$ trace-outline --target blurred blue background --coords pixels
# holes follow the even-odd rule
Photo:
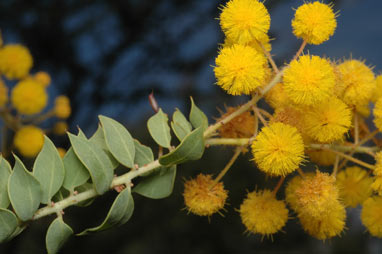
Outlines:
[[[58,94],[69,95],[74,113],[69,119],[70,130],[74,133],[79,125],[89,137],[97,128],[97,115],[103,114],[117,119],[146,144],[152,144],[145,129],[145,122],[153,112],[147,100],[148,94],[153,91],[160,106],[171,116],[176,106],[187,114],[190,106],[189,96],[193,96],[196,102],[206,113],[211,121],[219,115],[217,108],[242,103],[246,98],[228,96],[216,85],[212,67],[220,44],[224,39],[217,19],[219,15],[218,7],[226,1],[137,0],[101,1],[49,0],[31,1],[1,0],[0,5],[0,26],[5,43],[22,43],[30,49],[35,61],[33,71],[45,70],[53,77],[49,91],[52,100]],[[227,178],[226,183],[230,192],[230,205],[225,219],[215,215],[209,224],[206,218],[186,215],[182,208],[182,176],[194,176],[205,169],[215,173],[225,165],[221,153],[231,154],[228,149],[207,151],[206,161],[194,163],[179,174],[172,198],[160,201],[145,200],[137,197],[137,208],[131,222],[121,228],[89,237],[71,240],[61,253],[231,253],[261,251],[258,253],[303,253],[309,250],[322,253],[342,252],[347,253],[377,253],[382,250],[380,242],[367,234],[359,221],[359,208],[349,211],[348,229],[344,236],[324,243],[314,240],[303,233],[297,222],[289,222],[285,233],[277,234],[273,243],[269,240],[262,241],[257,236],[243,236],[244,229],[234,209],[238,207],[247,190],[253,190],[255,185],[261,186],[264,176],[255,172],[251,162],[244,158]],[[382,52],[380,48],[382,40],[382,0],[346,0],[334,2],[334,9],[339,12],[337,30],[330,40],[319,46],[308,46],[307,50],[312,53],[338,60],[351,57],[365,60],[379,74],[382,67]],[[301,42],[293,36],[290,23],[294,13],[293,9],[301,5],[303,1],[285,1],[267,0],[265,4],[271,15],[272,52],[279,66],[291,59]],[[34,226],[11,242],[0,247],[0,253],[43,253],[44,247],[42,225],[50,220],[43,221],[38,226]],[[101,209],[88,224],[101,219],[111,201],[112,195],[94,203],[94,209]],[[82,223],[74,215],[84,218],[86,213],[73,208],[73,217],[67,218],[80,228]],[[67,145],[67,139],[57,141]]]

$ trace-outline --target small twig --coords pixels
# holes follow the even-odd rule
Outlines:
[[[297,168],[297,171],[302,178],[305,178],[305,174],[304,173],[301,169],[302,168]]]
[[[355,145],[359,143],[359,126],[358,115],[356,111],[354,113],[354,143]]]
[[[276,195],[278,191],[282,185],[285,179],[285,178],[283,175],[279,180],[277,184],[272,192],[273,195]]]
[[[279,70],[272,57],[269,51],[266,50],[263,44],[263,43],[260,42],[261,47],[268,60],[272,67],[276,74],[277,73],[279,72]]]
[[[262,123],[264,126],[268,126],[268,124],[266,120],[265,120],[257,107],[253,106],[252,108],[254,112],[258,118]]]
[[[295,60],[300,56],[304,49],[307,44],[307,43],[304,39],[300,47],[295,55],[292,60],[292,61]]]
[[[323,149],[331,152],[336,154],[349,160],[366,168],[374,170],[372,169],[376,168],[372,165],[364,162],[346,154],[329,148],[321,148]]]
[[[332,174],[335,178],[336,176],[336,175],[338,171],[339,167],[338,168],[339,160],[339,155],[336,155],[334,166]]]

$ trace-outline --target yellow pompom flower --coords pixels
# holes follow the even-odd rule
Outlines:
[[[338,202],[333,205],[325,214],[322,214],[318,217],[312,217],[308,215],[304,214],[298,214],[298,217],[303,228],[308,234],[320,240],[328,239],[338,235],[342,232],[345,226],[346,216],[346,211],[343,205]]]
[[[215,183],[211,176],[212,175],[207,175],[199,174],[196,178],[186,181],[184,185],[184,193],[183,193],[185,204],[189,212],[201,216],[210,216],[215,213],[224,208],[225,203],[228,196],[227,192],[224,188],[223,183]]]
[[[300,186],[303,179],[300,175],[296,175],[290,180],[289,181],[285,189],[285,200],[290,207],[291,208],[296,212],[298,211],[298,205],[299,207],[298,200],[297,202],[298,197],[296,193],[296,188],[297,190]],[[304,178],[313,178],[315,174],[314,174],[311,172],[304,174]]]
[[[43,71],[38,71],[40,72],[35,73],[33,77],[35,80],[45,87],[49,86],[51,82],[51,78],[49,74],[48,73]]]
[[[342,201],[346,207],[355,207],[358,205],[363,203],[372,193],[371,185],[374,180],[369,176],[367,171],[362,169],[356,165],[352,167],[348,167],[337,174],[336,180],[337,188],[338,186],[340,196]]]
[[[29,115],[40,113],[45,107],[47,105],[48,97],[47,93],[44,87],[37,82],[31,79],[26,79],[19,82],[13,89],[11,93],[11,101],[13,105],[19,113]]]
[[[218,129],[219,135],[223,138],[249,138],[253,136],[255,131],[255,119],[254,115],[247,111],[241,114],[233,119],[229,122],[223,125]],[[221,116],[221,118],[217,119],[217,122],[224,118],[232,113],[237,110],[238,107],[228,107],[226,113]]]
[[[68,127],[67,123],[63,121],[60,121],[56,123],[53,128],[53,133],[57,135],[65,135],[68,129]]]
[[[214,72],[217,79],[217,84],[225,90],[228,94],[235,95],[250,94],[257,88],[263,84],[266,78],[266,72],[265,65],[267,60],[264,55],[258,52],[254,49],[248,46],[236,45],[226,48],[222,48],[216,60],[216,67],[214,68]]]
[[[376,162],[375,167],[373,171],[373,174],[376,176],[382,176],[382,151],[380,151],[375,154],[375,158]]]
[[[341,88],[343,92],[339,95],[345,103],[349,105],[366,105],[371,99],[374,92],[376,88],[376,83],[375,79],[374,74],[371,69],[365,63],[358,60],[352,60],[347,60],[337,66],[338,74],[338,82],[337,86]]]
[[[0,49],[0,72],[5,75],[9,79],[21,79],[27,76],[33,64],[33,60],[31,55],[28,49],[22,45],[16,44],[10,44],[5,46]]]
[[[336,154],[332,152],[324,150],[310,150],[306,152],[309,157],[311,161],[319,165],[326,166],[330,166],[334,164],[336,159]]]
[[[382,97],[382,75],[378,75],[375,80],[376,80],[376,88],[374,92],[372,97],[372,101],[375,102],[380,98]]]
[[[373,120],[376,127],[381,131],[382,131],[382,98],[379,98],[375,104],[375,106],[373,112],[374,118]]]
[[[361,220],[371,235],[377,237],[381,238],[382,236],[382,197],[378,196],[374,196],[369,198],[363,203],[363,205],[361,213]]]
[[[14,144],[20,153],[22,155],[26,157],[33,157],[37,155],[39,153],[43,146],[44,142],[44,135],[43,131],[39,128],[31,125],[27,126],[25,126],[21,128],[15,133],[14,140]]]
[[[267,190],[261,191],[256,191],[249,193],[246,198],[241,205],[239,210],[242,222],[244,224],[248,231],[254,234],[259,234],[269,236],[279,231],[283,228],[286,223],[288,219],[288,209],[287,209],[284,201],[277,200],[275,196],[271,191]]]
[[[58,147],[57,150],[61,158],[65,158],[64,157],[66,153],[66,150],[64,148]]]
[[[0,107],[4,107],[8,101],[8,88],[2,79],[0,79]]]
[[[55,102],[54,109],[56,117],[63,119],[65,119],[69,117],[71,113],[70,101],[68,97],[63,95],[56,97]]]
[[[344,134],[348,131],[351,125],[351,120],[352,116],[351,111],[341,100],[335,97],[334,97],[308,110],[304,116],[304,123],[306,133],[312,138],[318,141],[323,143],[327,143],[335,141],[342,139]]]
[[[376,176],[375,175],[374,180],[371,186],[372,190],[376,192],[378,195],[382,196],[382,176]]]
[[[220,17],[220,24],[222,29],[226,36],[232,40],[236,43],[241,44],[246,44],[254,40],[261,41],[267,33],[270,27],[270,16],[267,10],[263,4],[257,0],[230,0],[222,10]]]
[[[294,18],[292,21],[293,32],[295,36],[304,40],[308,43],[317,45],[322,43],[326,41],[333,35],[335,30],[337,26],[336,18],[336,14],[333,12],[332,5],[328,5],[320,2],[314,2],[312,3],[305,3],[296,10]]]
[[[304,146],[302,138],[300,134],[295,127],[283,123],[277,122],[265,127],[263,127],[261,131],[257,136],[255,140],[252,144],[252,150],[254,159],[260,170],[272,176],[284,176],[292,172],[298,168],[300,163],[304,160]]]
[[[292,61],[289,68],[284,71],[283,82],[284,90],[293,102],[298,105],[316,105],[328,99],[332,95],[335,84],[335,77],[334,70],[329,61],[318,56],[305,55],[297,59]]]
[[[249,43],[243,44],[253,48],[260,53],[263,53],[265,48],[266,51],[270,52],[272,48],[272,45],[271,45],[269,36],[266,34],[263,35],[265,36],[258,40],[254,40],[247,42]],[[230,47],[234,45],[235,44],[239,44],[227,36],[224,41],[223,47]]]
[[[273,108],[275,109],[280,108],[291,105],[291,101],[285,91],[282,83],[278,83],[268,91],[265,95],[265,99],[268,104]]]

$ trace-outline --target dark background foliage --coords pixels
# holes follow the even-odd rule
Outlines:
[[[70,131],[76,132],[76,126],[80,126],[89,137],[97,128],[97,114],[104,114],[120,121],[144,144],[155,146],[149,137],[144,123],[153,112],[147,101],[147,95],[153,90],[160,106],[170,115],[176,106],[187,114],[189,109],[189,96],[193,96],[196,102],[206,113],[212,122],[219,114],[216,108],[222,108],[226,105],[237,105],[247,98],[228,96],[216,86],[212,68],[219,44],[223,42],[223,36],[218,24],[219,6],[225,2],[214,0],[195,0],[191,1],[169,0],[124,0],[110,1],[47,0],[31,1],[1,0],[0,5],[0,25],[5,43],[22,43],[29,48],[34,58],[34,71],[43,70],[51,74],[53,82],[49,89],[52,104],[54,95],[65,94],[71,98],[73,113],[69,120]],[[210,219],[189,215],[183,210],[182,181],[201,172],[216,173],[223,167],[231,153],[230,148],[208,148],[204,160],[180,166],[174,191],[171,197],[163,200],[149,200],[135,195],[135,211],[131,220],[124,226],[91,236],[73,238],[66,244],[61,253],[299,253],[317,252],[322,253],[378,253],[382,252],[381,241],[367,235],[359,220],[360,208],[348,210],[347,230],[344,235],[323,243],[306,235],[295,220],[290,220],[282,233],[274,234],[273,241],[244,233],[245,229],[236,210],[247,192],[256,188],[271,187],[275,185],[275,179],[266,179],[253,165],[248,154],[238,161],[224,179],[225,185],[230,193],[225,217],[215,215]],[[380,48],[382,40],[382,2],[375,0],[335,1],[334,8],[340,11],[336,33],[331,40],[319,46],[308,46],[309,52],[337,59],[348,58],[365,59],[368,65],[376,66],[375,70],[378,74],[382,66],[382,52]],[[290,24],[294,11],[303,1],[268,0],[264,3],[269,9],[272,20],[270,35],[274,38],[272,51],[278,64],[282,64],[292,57],[300,42],[292,35]],[[0,253],[43,253],[45,232],[52,218],[48,218],[32,223],[30,228],[10,242],[0,246]],[[64,218],[77,232],[85,227],[95,225],[103,219],[116,193],[109,193],[95,201],[91,207],[85,208],[74,207],[67,209]],[[67,137],[55,139],[56,144],[63,146],[68,145]]]

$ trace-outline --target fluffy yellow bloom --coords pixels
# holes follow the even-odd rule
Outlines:
[[[372,190],[376,192],[378,195],[382,196],[382,176],[377,176],[373,178],[375,179],[374,180],[371,186]]]
[[[382,75],[378,75],[375,80],[376,80],[376,88],[374,92],[372,97],[372,101],[375,102],[380,98],[382,97]]]
[[[69,117],[71,113],[70,101],[68,97],[63,95],[60,95],[62,96],[58,96],[55,100],[55,103],[54,108],[56,117],[63,119],[65,119]]]
[[[44,135],[43,131],[39,128],[31,125],[27,126],[25,126],[19,129],[16,133],[14,139],[14,144],[15,146],[22,155],[26,157],[33,157],[37,155],[39,153],[43,146],[44,140]]]
[[[354,166],[352,167],[348,167],[337,174],[336,181],[337,186],[339,190],[340,197],[346,207],[355,207],[358,205],[363,203],[372,193],[371,185],[374,180],[369,176],[367,171],[360,168],[361,167]]]
[[[286,92],[285,91],[282,83],[278,83],[268,91],[265,95],[265,99],[268,104],[273,108],[275,109],[278,108],[288,106],[292,103],[291,102]]]
[[[270,16],[267,10],[263,4],[257,0],[230,0],[222,10],[220,17],[220,24],[223,31],[228,38],[236,43],[241,44],[246,44],[254,40],[261,41],[267,33],[270,27]]]
[[[291,101],[299,105],[316,105],[328,99],[332,95],[335,84],[335,77],[334,70],[329,61],[318,56],[305,55],[297,59],[292,61],[289,68],[285,71],[283,78],[283,83],[284,89]]]
[[[371,235],[377,237],[381,238],[382,236],[382,197],[378,196],[374,196],[369,198],[363,203],[363,205],[361,213],[361,220]]]
[[[342,139],[344,134],[348,131],[351,125],[351,117],[352,119],[351,110],[341,100],[336,98],[337,97],[333,97],[327,101],[316,106],[307,111],[304,117],[304,121],[307,134],[312,138],[318,141],[323,143],[327,143]]]
[[[220,136],[224,138],[249,138],[253,136],[255,131],[255,117],[248,111],[241,114],[233,119],[229,122],[221,126],[218,130]],[[217,123],[218,122],[222,119],[223,119],[228,115],[237,110],[238,107],[228,107],[226,113],[221,116],[221,118],[217,119]]]
[[[380,151],[375,154],[375,158],[376,162],[375,167],[373,171],[373,174],[376,176],[382,176],[382,151]]]
[[[297,190],[300,186],[303,178],[299,175],[297,175],[293,177],[288,183],[285,190],[285,200],[290,207],[291,208],[296,212],[298,211],[298,207],[299,205],[297,201],[298,197],[296,194],[296,188]],[[304,178],[312,178],[316,175],[311,172],[304,174]]]
[[[11,101],[13,105],[19,113],[29,115],[40,113],[45,107],[47,105],[48,97],[47,93],[44,87],[43,87],[37,82],[31,79],[26,79],[19,82],[13,89],[11,93]]]
[[[294,18],[292,21],[293,32],[296,37],[304,39],[308,43],[317,45],[322,43],[326,41],[333,35],[337,25],[335,12],[333,12],[332,5],[328,5],[320,2],[314,2],[312,3],[305,3],[296,10]]]
[[[40,72],[35,73],[33,77],[34,79],[45,87],[49,86],[51,82],[51,78],[49,74],[48,73],[43,71],[38,71]]]
[[[254,40],[247,42],[249,43],[243,44],[253,48],[257,51],[261,53],[263,53],[264,52],[263,47],[264,47],[266,51],[270,52],[272,48],[269,36],[266,34],[263,35],[265,36],[258,40]],[[223,47],[230,47],[237,43],[233,40],[231,39],[233,38],[226,37],[224,41]]]
[[[319,218],[328,212],[335,205],[339,203],[338,198],[339,197],[338,190],[335,184],[335,178],[331,176],[326,173],[322,173],[317,171],[315,177],[305,177],[297,187],[295,190],[296,196],[297,197],[296,204],[297,210],[300,214],[315,218]]]
[[[338,82],[337,86],[343,91],[340,96],[346,104],[351,105],[366,105],[371,98],[376,88],[376,83],[375,79],[374,74],[371,69],[362,62],[358,60],[347,60],[337,66],[338,72]]]
[[[259,168],[259,169],[272,176],[284,176],[292,172],[297,169],[304,158],[304,146],[302,138],[300,134],[295,127],[278,122],[277,122],[265,127],[263,127],[261,131],[257,136],[255,140],[252,144],[252,150],[255,161]]]
[[[189,212],[193,213],[200,216],[210,216],[215,213],[224,208],[225,203],[228,196],[227,192],[224,188],[223,184],[220,182],[216,184],[210,175],[199,174],[196,178],[186,181],[184,185],[184,193],[183,193],[185,204]]]
[[[8,88],[2,79],[0,79],[0,107],[4,107],[5,105],[8,101]]]
[[[57,148],[59,154],[62,159],[65,155],[66,153],[66,150],[63,148],[59,147],[60,148]]]
[[[312,236],[320,240],[328,239],[338,235],[343,231],[345,225],[346,217],[346,212],[344,206],[339,203],[335,203],[325,214],[322,214],[318,217],[312,217],[308,215],[304,214],[298,214],[299,219],[302,226],[305,231]]]
[[[68,130],[68,126],[66,122],[62,121],[60,121],[56,123],[53,128],[53,133],[57,135],[65,135],[67,130]]]
[[[31,55],[28,49],[22,45],[16,44],[9,44],[0,49],[0,72],[5,75],[9,79],[21,79],[27,76],[33,64],[33,60]]]
[[[375,106],[373,112],[374,118],[373,120],[376,127],[381,131],[382,131],[382,98],[379,98],[375,104]]]
[[[223,88],[229,94],[236,95],[249,94],[264,83],[266,76],[266,72],[265,68],[266,60],[265,56],[249,46],[235,45],[234,46],[222,49],[216,59],[216,66],[214,69],[215,75],[217,79],[217,84]]]
[[[306,152],[309,157],[311,161],[319,165],[326,166],[330,166],[334,164],[336,159],[336,154],[329,151],[323,150],[310,150]]]
[[[243,202],[240,207],[240,213],[241,219],[248,231],[254,234],[259,234],[268,236],[273,234],[279,231],[283,228],[286,223],[288,219],[288,211],[284,201],[277,200],[272,192],[268,190],[261,191],[256,191],[248,193],[247,197]]]

